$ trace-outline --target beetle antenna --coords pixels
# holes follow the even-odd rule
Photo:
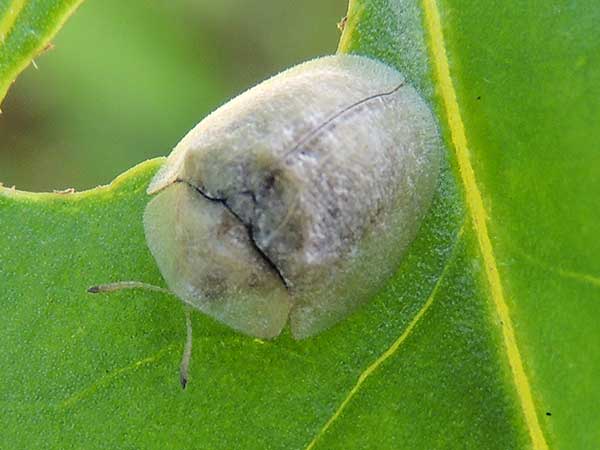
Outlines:
[[[134,281],[122,281],[92,286],[86,290],[90,293],[106,293],[129,289],[142,289],[150,291],[159,292],[174,295],[170,290],[154,285],[142,282]],[[186,329],[187,335],[180,367],[180,382],[183,389],[185,389],[188,382],[188,372],[191,358],[192,348],[192,332],[191,311],[189,307],[184,306],[186,325]]]
[[[101,293],[112,292],[120,290],[129,289],[141,289],[158,292],[167,293],[172,295],[172,292],[167,289],[147,283],[135,281],[123,281],[112,283],[97,285],[91,287],[87,289],[87,292],[92,293]]]
[[[191,358],[192,350],[192,331],[191,312],[189,307],[184,306],[185,317],[186,323],[186,330],[187,334],[183,352],[182,359],[180,367],[180,382],[183,390],[185,389],[188,382],[188,372]]]

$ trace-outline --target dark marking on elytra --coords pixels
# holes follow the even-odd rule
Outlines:
[[[251,245],[268,267],[276,274],[283,284],[285,288],[289,290],[289,286],[287,281],[278,267],[258,245],[254,236],[254,230],[252,224],[245,223],[239,215],[234,211],[230,207],[227,203],[227,198],[216,198],[208,195],[200,188],[192,185],[188,182],[180,179],[176,179],[175,183],[180,182],[184,183],[193,188],[196,192],[209,201],[220,203],[225,208],[246,228]]]

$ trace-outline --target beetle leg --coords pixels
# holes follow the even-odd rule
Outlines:
[[[186,323],[186,330],[187,334],[183,352],[182,359],[180,367],[180,382],[183,389],[185,389],[188,381],[188,371],[191,358],[192,350],[192,333],[191,310],[188,306],[184,306],[185,317]]]

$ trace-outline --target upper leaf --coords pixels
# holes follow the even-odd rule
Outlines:
[[[0,105],[9,88],[21,71],[25,69],[36,56],[45,49],[52,38],[71,14],[83,0],[0,0]]]

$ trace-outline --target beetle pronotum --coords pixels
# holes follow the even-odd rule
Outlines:
[[[430,205],[438,176],[441,145],[434,117],[424,100],[399,72],[382,63],[361,56],[335,55],[310,61],[285,71],[240,95],[205,118],[180,141],[147,189],[152,196],[144,215],[145,237],[170,291],[191,307],[196,308],[241,332],[261,339],[278,336],[288,319],[294,338],[305,339],[331,326],[373,296],[397,268]],[[126,287],[149,287],[141,283],[127,282],[93,287],[94,293]],[[188,342],[181,370],[184,387],[191,348],[191,328],[188,315]]]

